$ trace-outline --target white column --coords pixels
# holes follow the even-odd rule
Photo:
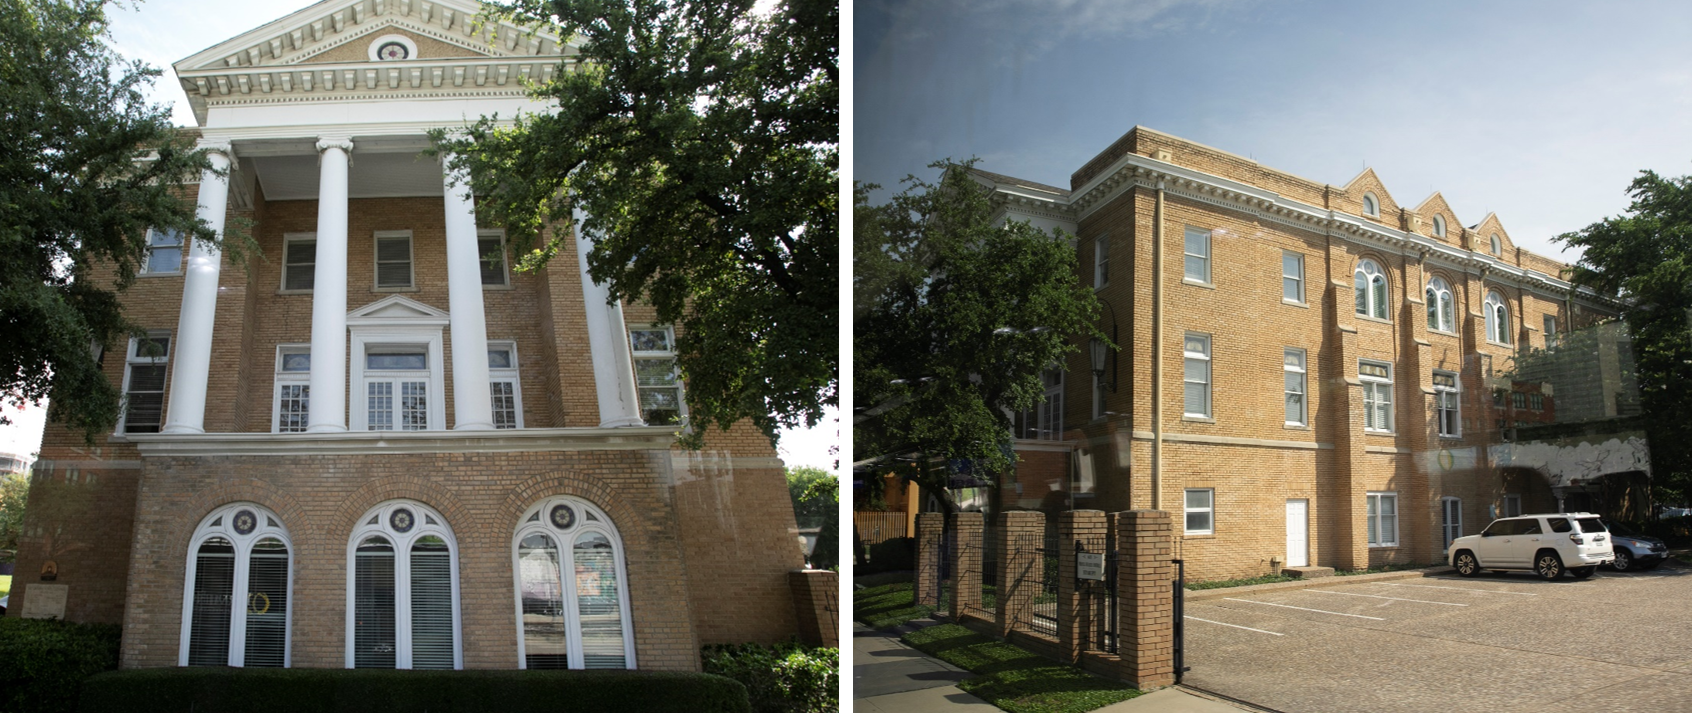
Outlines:
[[[447,172],[445,176],[445,220],[452,358],[455,430],[493,430],[485,317],[475,214],[467,173]],[[442,157],[444,168],[453,157],[446,155]]]
[[[220,248],[191,241],[175,347],[175,363],[167,418],[163,433],[203,433],[204,416],[221,258]],[[195,216],[208,224],[221,239],[225,226],[232,150],[227,142],[202,142],[198,146],[207,150],[212,168],[202,172]]]
[[[609,288],[594,281],[588,271],[588,256],[593,243],[582,228],[586,213],[575,208],[573,217],[589,339],[602,427],[643,426],[633,377],[632,356],[620,302],[609,302]]]
[[[320,180],[312,313],[310,381],[308,432],[346,432],[346,389],[348,213],[348,172],[352,142],[348,137],[324,137],[316,145],[320,155]]]

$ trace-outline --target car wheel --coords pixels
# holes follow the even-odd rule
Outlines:
[[[1547,581],[1553,581],[1559,578],[1564,572],[1565,568],[1560,557],[1555,551],[1546,550],[1537,554],[1535,562],[1535,572],[1543,579]]]
[[[1611,564],[1616,571],[1623,572],[1637,569],[1631,554],[1626,548],[1618,548],[1614,550],[1615,561]]]
[[[1590,577],[1596,572],[1597,566],[1586,566],[1584,567],[1571,568],[1568,572],[1576,579],[1585,579]]]
[[[1466,550],[1458,552],[1454,559],[1454,567],[1459,574],[1466,577],[1473,577],[1478,576],[1481,572],[1481,568],[1473,554]]]

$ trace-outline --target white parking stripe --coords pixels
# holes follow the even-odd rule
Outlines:
[[[1373,595],[1312,589],[1306,591],[1312,593],[1324,593],[1338,595],[1375,598],[1381,599],[1412,602],[1430,604],[1465,607],[1469,605],[1466,604],[1443,602],[1427,600],[1421,600]]]
[[[1321,610],[1274,603],[1232,598],[1223,598],[1227,600],[1300,610],[1335,615],[1345,616],[1380,621],[1384,621],[1385,619],[1377,617]]]
[[[1437,586],[1438,585],[1425,585],[1390,583],[1381,582],[1383,583],[1375,583],[1387,586],[1418,587],[1442,589],[1460,591],[1485,593],[1530,596],[1538,596],[1538,593],[1525,593],[1496,590]]]
[[[1285,634],[1231,624],[1184,615],[1185,619],[1231,627],[1261,633],[1278,636],[1283,636]]]

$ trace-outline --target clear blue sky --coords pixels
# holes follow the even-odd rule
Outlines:
[[[933,178],[926,164],[938,158],[981,157],[985,169],[1067,188],[1070,174],[1137,123],[1193,140],[1314,180],[1341,185],[1371,165],[1399,203],[1413,206],[1438,189],[1468,225],[1495,211],[1519,246],[1555,257],[1561,250],[1547,239],[1626,209],[1625,187],[1641,168],[1679,176],[1692,170],[1692,2],[1259,2],[1239,0],[862,0],[855,3],[855,180],[893,186],[909,172]]]

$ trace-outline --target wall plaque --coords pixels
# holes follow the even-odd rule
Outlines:
[[[64,619],[68,591],[68,585],[31,583],[24,586],[22,617],[37,619]]]
[[[1076,554],[1077,560],[1077,578],[1081,580],[1104,581],[1104,553],[1093,553],[1079,552]]]

